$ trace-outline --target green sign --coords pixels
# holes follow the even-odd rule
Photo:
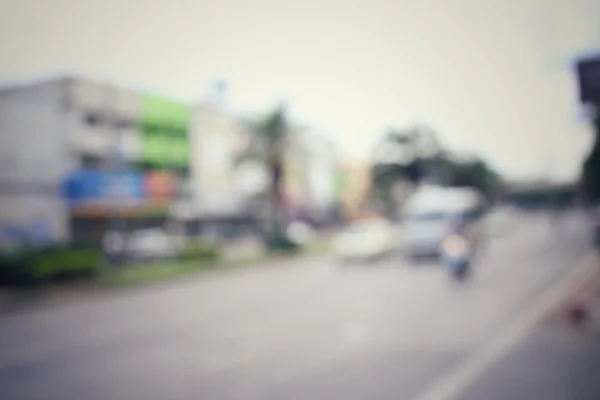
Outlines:
[[[189,140],[190,108],[185,104],[169,100],[153,95],[144,95],[141,99],[139,125],[139,129],[141,133],[141,152],[140,157],[141,161],[162,166],[188,166],[190,157]]]

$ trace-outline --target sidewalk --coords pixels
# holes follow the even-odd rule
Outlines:
[[[600,268],[593,278],[580,283],[568,298],[540,323],[531,334],[505,357],[488,370],[458,398],[465,400],[503,400],[507,399],[516,400],[542,399],[547,400],[600,400],[600,299],[597,295],[593,300],[590,293],[600,290]],[[582,300],[591,302],[588,322],[580,327],[569,323],[568,312],[571,307]]]
[[[491,368],[459,398],[465,400],[507,400],[529,400],[533,399],[554,400],[596,400],[600,398],[600,330],[578,331],[566,325],[558,326],[554,321],[546,321],[530,336],[505,358]]]

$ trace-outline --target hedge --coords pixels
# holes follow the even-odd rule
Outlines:
[[[217,247],[213,245],[208,244],[192,243],[188,243],[180,252],[177,258],[181,260],[185,260],[212,261],[216,261],[219,257],[219,252]]]
[[[90,246],[54,245],[42,249],[24,248],[0,254],[0,285],[7,286],[33,285],[49,282],[91,277],[99,272],[102,260],[101,250]]]
[[[298,244],[292,241],[283,235],[273,234],[265,235],[264,239],[270,251],[279,252],[298,252],[301,248]]]

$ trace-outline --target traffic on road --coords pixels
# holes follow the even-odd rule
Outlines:
[[[516,321],[531,303],[583,261],[590,248],[587,221],[576,213],[568,216],[560,241],[549,230],[548,216],[506,212],[500,224],[511,233],[491,238],[485,252],[479,257],[466,284],[454,285],[435,259],[421,263],[419,269],[397,254],[376,261],[358,260],[355,265],[369,268],[340,269],[330,255],[283,261],[279,265],[234,272],[126,292],[50,308],[0,318],[0,384],[3,399],[221,399],[365,399],[478,398],[459,396],[487,372],[487,368],[470,368],[458,385],[452,377]],[[350,227],[351,235],[362,235],[369,226],[384,231],[388,225],[373,221]],[[494,362],[512,352],[507,349],[494,355]]]

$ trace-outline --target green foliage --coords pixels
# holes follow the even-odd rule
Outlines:
[[[210,261],[214,261],[218,260],[219,256],[218,248],[214,245],[209,244],[205,244],[189,243],[183,248],[178,257],[181,260],[187,260]]]
[[[10,252],[0,254],[0,285],[7,286],[17,286],[34,285],[58,281],[87,278],[93,276],[99,272],[102,260],[102,254],[100,250],[92,247],[65,245],[56,245],[42,249],[24,248]]]
[[[270,234],[265,236],[265,242],[270,251],[275,252],[282,252],[286,253],[293,252],[297,252],[301,249],[299,245],[293,242],[283,235],[277,234]]]
[[[249,129],[251,136],[251,145],[249,149],[238,157],[235,161],[236,164],[240,164],[246,161],[261,161],[268,165],[279,160],[283,157],[284,148],[283,144],[290,132],[284,107],[278,107],[269,114],[263,119],[248,124]]]
[[[397,181],[407,181],[417,184],[426,180],[448,186],[471,187],[479,190],[490,199],[494,198],[502,188],[501,178],[486,162],[480,159],[475,159],[471,161],[461,161],[455,160],[451,153],[442,146],[432,129],[421,126],[400,130],[392,130],[385,134],[375,149],[372,174],[373,192],[374,199],[384,206],[384,212],[393,214],[398,205],[394,204],[391,194],[391,189]]]
[[[451,186],[471,187],[480,191],[489,198],[493,198],[501,188],[501,177],[494,171],[482,160],[476,159],[476,160],[465,162],[456,162],[449,165],[450,171],[448,184]]]
[[[270,113],[265,118],[254,123],[250,123],[250,131],[252,135],[252,143],[249,149],[245,152],[237,157],[234,164],[239,165],[252,160],[262,162],[267,170],[270,181],[268,191],[269,195],[271,224],[273,232],[281,232],[286,223],[285,218],[285,213],[281,211],[286,207],[283,198],[283,180],[285,165],[286,142],[291,132],[287,119],[286,111],[284,107],[280,106]]]

